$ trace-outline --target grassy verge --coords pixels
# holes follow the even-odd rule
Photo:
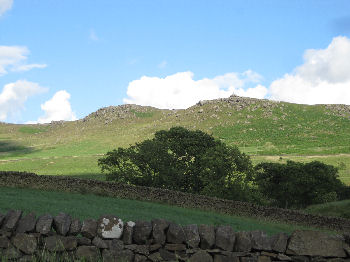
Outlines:
[[[41,175],[65,175],[82,178],[86,178],[100,180],[105,180],[105,176],[102,174],[100,169],[97,164],[97,161],[100,156],[75,156],[73,157],[56,157],[34,158],[30,159],[8,160],[0,160],[0,170],[5,171],[17,171],[30,172],[35,173]]]
[[[343,200],[345,201],[340,201],[332,202],[324,204],[314,205],[310,206],[303,211],[310,213],[327,216],[340,217],[348,219],[350,219],[350,200]]]
[[[25,212],[35,211],[37,215],[48,213],[55,215],[61,212],[65,212],[73,216],[81,219],[92,218],[97,218],[103,214],[114,214],[121,217],[124,221],[149,220],[156,218],[163,218],[182,225],[189,224],[231,225],[237,231],[263,230],[269,234],[280,232],[290,233],[297,229],[305,229],[305,227],[249,218],[245,217],[237,217],[208,212],[192,209],[188,209],[156,203],[131,200],[100,196],[85,194],[79,194],[15,188],[0,187],[0,212],[3,213],[10,209],[19,209]]]

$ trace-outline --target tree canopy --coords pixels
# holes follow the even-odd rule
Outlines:
[[[279,163],[261,163],[256,166],[256,177],[255,179],[262,193],[275,201],[278,206],[286,208],[292,207],[299,208],[314,204],[318,204],[337,200],[342,197],[347,187],[338,179],[337,168],[331,165],[327,165],[319,161],[315,161],[308,163],[301,163],[289,161],[285,164]]]
[[[99,164],[103,172],[107,172],[107,179],[135,185],[149,186],[202,194],[224,198],[249,201],[253,197],[250,182],[254,172],[253,166],[249,157],[243,153],[241,153],[237,147],[228,146],[207,133],[197,130],[193,131],[182,127],[174,127],[169,130],[163,130],[156,132],[153,139],[149,139],[128,148],[119,148],[107,153],[105,157],[99,159]]]

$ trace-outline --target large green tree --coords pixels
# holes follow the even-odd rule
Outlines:
[[[107,179],[135,185],[149,186],[202,194],[230,199],[243,200],[252,200],[253,196],[251,183],[254,170],[250,158],[245,154],[240,152],[237,147],[231,147],[216,139],[212,136],[199,130],[192,131],[181,127],[174,127],[169,130],[156,131],[154,139],[149,139],[128,148],[119,148],[108,153],[98,161],[102,171],[107,174]]]
[[[278,163],[261,163],[256,166],[256,175],[255,179],[262,193],[272,199],[278,206],[286,208],[293,207],[298,208],[302,208],[312,204],[316,204],[339,200],[342,198],[347,187],[338,179],[337,168],[331,165],[327,165],[319,161],[315,161],[308,163],[301,163],[288,160],[286,164]]]

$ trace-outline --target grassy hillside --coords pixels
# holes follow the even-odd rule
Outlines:
[[[318,160],[340,167],[340,176],[346,183],[350,184],[350,106],[338,105],[319,105],[311,106],[238,97],[234,96],[227,99],[200,102],[196,105],[185,110],[162,110],[150,107],[144,107],[133,105],[124,105],[116,107],[109,107],[101,109],[80,120],[72,122],[58,122],[42,125],[26,125],[0,124],[0,170],[8,170],[31,171],[40,174],[55,174],[93,177],[99,179],[103,179],[97,166],[97,159],[103,154],[110,150],[120,146],[125,147],[147,138],[151,138],[156,131],[178,125],[193,129],[199,129],[212,134],[216,137],[231,145],[236,145],[243,151],[252,156],[254,162],[269,160],[276,161],[284,161],[288,159],[304,161]]]
[[[121,217],[124,221],[151,220],[157,218],[163,218],[182,225],[189,224],[231,225],[235,231],[243,231],[262,230],[270,234],[281,232],[291,233],[293,230],[306,228],[299,226],[273,222],[243,217],[238,217],[191,209],[188,209],[156,203],[92,195],[86,194],[82,195],[80,194],[57,192],[28,189],[8,188],[0,187],[0,213],[4,213],[10,209],[19,209],[27,213],[33,211],[38,215],[48,213],[52,215],[56,215],[60,212],[66,212],[74,217],[82,219],[93,218],[97,218],[102,214],[114,214]]]
[[[350,200],[342,200],[344,201],[339,201],[322,204],[309,206],[305,211],[314,214],[322,215],[327,216],[340,217],[348,219],[350,219]]]

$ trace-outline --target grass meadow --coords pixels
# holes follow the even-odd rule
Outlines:
[[[47,191],[32,189],[0,187],[0,213],[12,209],[18,209],[27,213],[34,211],[37,215],[46,214],[56,215],[60,212],[65,212],[76,218],[83,220],[89,218],[97,218],[103,214],[113,214],[118,216],[124,221],[151,220],[157,218],[163,218],[182,225],[191,224],[231,225],[235,231],[243,231],[262,230],[271,235],[280,232],[290,233],[297,229],[305,229],[305,227],[283,223],[245,217],[238,217],[214,213],[212,212],[183,208],[156,203],[133,200],[115,198],[95,195]]]

